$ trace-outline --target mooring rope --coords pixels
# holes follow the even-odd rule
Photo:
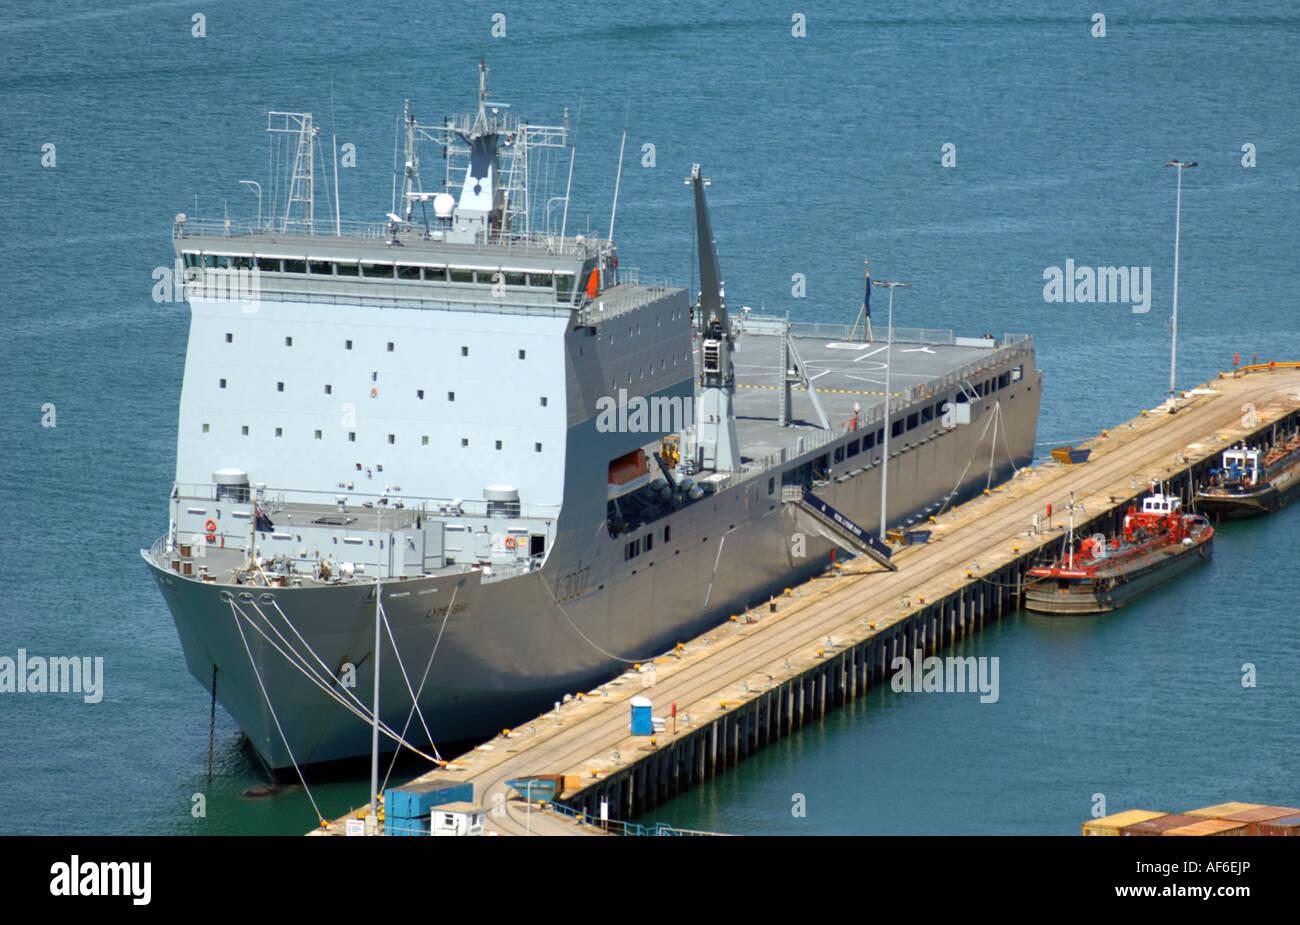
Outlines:
[[[450,615],[454,608],[455,601],[461,584],[457,583],[446,610],[424,671],[420,685],[413,699],[413,703],[401,733],[404,738],[414,713],[415,704],[422,693],[442,637]],[[390,765],[385,775],[384,790],[396,764],[398,752],[395,751],[390,761]],[[440,766],[445,766],[446,762],[442,758],[430,735],[430,744],[432,748]]]
[[[240,633],[242,641],[262,693],[282,741],[297,774],[318,818],[318,822],[324,825],[325,820],[306,782],[301,770],[284,733],[268,693],[263,682],[255,660],[252,655],[240,619],[242,612],[231,596],[232,616]]]
[[[273,648],[302,673],[305,677],[342,706],[363,721],[371,724],[374,720],[373,713],[363,707],[359,708],[349,703],[331,687],[321,682],[315,674],[298,664],[247,615],[236,604],[236,610],[265,640]],[[430,761],[436,761],[401,738],[386,724],[379,720],[378,725],[381,731],[386,735]],[[294,650],[294,655],[301,659],[301,655]],[[348,691],[355,701],[355,696]]]
[[[626,664],[638,664],[653,660],[653,655],[637,659],[631,659],[620,656],[608,651],[593,641],[580,629],[560,603],[539,570],[538,578],[553,602],[570,625],[578,635],[594,649],[607,657]]]

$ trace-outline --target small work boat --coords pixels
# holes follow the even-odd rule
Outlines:
[[[1198,491],[1195,501],[1197,509],[1218,519],[1229,519],[1255,516],[1273,512],[1300,495],[1300,432],[1265,452],[1242,445],[1223,452],[1220,468],[1211,470],[1209,483]]]
[[[1103,613],[1113,610],[1211,558],[1214,529],[1205,516],[1183,512],[1179,498],[1157,493],[1143,499],[1140,511],[1135,505],[1126,512],[1122,536],[1109,539],[1098,533],[1075,546],[1072,521],[1065,554],[1051,564],[1030,569],[1023,604],[1026,609],[1041,613],[1060,615]]]

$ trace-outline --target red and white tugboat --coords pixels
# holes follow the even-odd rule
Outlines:
[[[1183,512],[1180,499],[1157,493],[1143,499],[1141,509],[1130,507],[1124,519],[1123,537],[1108,539],[1099,534],[1082,541],[1076,549],[1073,532],[1073,498],[1070,505],[1071,525],[1065,556],[1050,565],[1028,570],[1029,585],[1025,588],[1024,607],[1035,612],[1063,615],[1109,612],[1211,558],[1214,530],[1206,516]]]

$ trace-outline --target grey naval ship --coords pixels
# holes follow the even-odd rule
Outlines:
[[[1032,459],[1042,382],[1028,335],[958,337],[947,331],[821,324],[728,309],[698,164],[690,176],[697,238],[689,289],[650,279],[620,263],[613,239],[567,228],[572,156],[568,125],[531,124],[494,101],[481,63],[477,110],[426,125],[405,111],[395,167],[393,211],[376,224],[340,221],[336,176],[331,210],[326,139],[307,113],[268,113],[273,149],[282,155],[268,213],[251,222],[176,216],[172,239],[191,318],[179,408],[177,462],[166,533],[141,552],[174,618],[189,670],[228,710],[271,771],[370,754],[376,639],[382,613],[379,713],[385,752],[404,746],[427,756],[438,744],[483,738],[548,709],[567,692],[584,691],[826,568],[836,549],[889,561],[883,529],[917,521]],[[425,190],[420,177],[420,143],[442,147],[441,189]]]

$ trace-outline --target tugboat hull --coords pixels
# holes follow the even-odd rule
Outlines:
[[[1217,493],[1201,492],[1196,497],[1196,509],[1217,520],[1241,519],[1269,514],[1275,511],[1285,503],[1278,491],[1270,485],[1255,492],[1247,493]]]

